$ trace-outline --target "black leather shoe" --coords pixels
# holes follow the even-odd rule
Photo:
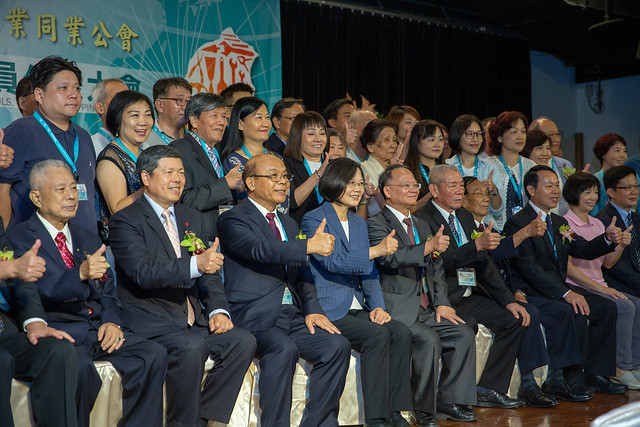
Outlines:
[[[476,415],[475,411],[471,405],[465,405],[457,404],[458,407],[464,411],[475,416],[477,416]]]
[[[629,390],[626,385],[622,384],[618,384],[613,382],[607,377],[603,376],[589,375],[585,375],[585,383],[596,388],[596,391],[603,393],[612,394],[620,394],[624,393]]]
[[[539,387],[536,385],[531,388],[519,388],[518,392],[517,397],[521,399],[529,406],[540,408],[550,408],[558,405],[558,401],[551,399],[545,395]]]
[[[588,386],[584,384],[573,384],[567,383],[568,387],[574,392],[579,394],[583,394],[588,395],[591,399],[596,391],[595,387]]]
[[[523,405],[523,400],[510,398],[506,395],[502,393],[498,392],[494,390],[490,390],[489,392],[484,394],[478,393],[477,398],[478,401],[477,406],[482,407],[503,408],[504,409],[516,408]]]
[[[411,426],[402,415],[400,412],[393,412],[392,415],[389,420],[392,426],[395,427],[411,427]]]
[[[426,412],[418,411],[414,410],[414,416],[416,423],[416,427],[435,427],[439,425],[437,421],[434,416]]]
[[[449,420],[465,422],[470,421],[475,421],[477,418],[475,414],[475,411],[471,413],[466,411],[459,406],[455,404],[450,404],[438,403],[436,411],[436,418],[442,420],[451,419]]]
[[[542,391],[554,400],[557,399],[569,402],[580,402],[588,400],[593,396],[585,393],[581,393],[571,388],[563,381],[558,382],[552,382],[554,383],[545,382],[542,387]]]

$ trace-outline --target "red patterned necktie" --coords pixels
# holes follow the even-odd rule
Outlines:
[[[63,232],[59,232],[54,239],[57,245],[57,247],[61,255],[67,269],[75,267],[75,262],[72,254],[69,250],[66,244],[66,238]]]
[[[482,232],[485,230],[485,226],[484,223],[480,223],[478,227],[479,231]]]
[[[273,213],[268,213],[267,212],[266,217],[270,226],[274,232],[278,240],[282,240],[280,231],[279,230],[275,222],[275,214]]]

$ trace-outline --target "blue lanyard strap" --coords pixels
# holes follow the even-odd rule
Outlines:
[[[99,133],[105,137],[109,142],[112,142],[114,140],[113,136],[108,133],[105,129],[101,128],[98,130],[98,134]]]
[[[429,184],[429,178],[423,165],[421,163],[420,165],[420,169],[423,176],[427,184]]]
[[[552,245],[555,257],[557,260],[557,252],[556,245],[553,238],[552,237],[548,230],[546,232],[550,240],[551,244]]]
[[[222,167],[222,162],[219,155],[218,151],[214,146],[213,149],[214,153],[217,159],[220,166],[220,171],[217,170],[211,159],[208,154],[209,148],[205,143],[196,133],[192,131],[187,131],[195,140],[199,142],[208,158],[214,170],[219,174],[219,178],[224,177],[224,171]]]
[[[247,150],[245,146],[244,145],[240,148],[242,148],[242,151],[246,154],[249,159],[253,158],[252,157],[251,153]],[[267,154],[267,152],[265,148],[263,146],[263,153],[266,154]]]
[[[476,154],[475,158],[475,162],[473,175],[476,179],[479,165],[478,157]],[[464,177],[465,175],[459,155],[456,155],[458,162],[458,168],[462,176]]]
[[[415,243],[416,245],[420,244],[420,240],[417,231],[415,221],[411,218],[412,225],[414,236]]]
[[[462,246],[462,238],[461,236],[464,231],[463,230],[460,222],[457,216],[458,215],[454,215],[457,224],[456,229],[456,233],[459,237],[459,239],[455,237],[457,236],[452,232],[453,237],[456,242],[457,246],[458,247]]]
[[[506,171],[520,201],[522,202],[522,186],[517,183],[515,178],[511,170],[507,165],[502,155],[500,154],[499,158],[505,170]],[[520,172],[520,181],[522,184],[523,178],[523,170],[521,156],[518,156],[518,160]]]
[[[155,133],[168,145],[171,141],[164,135],[163,134],[155,124],[154,124],[152,128]]]
[[[314,189],[315,192],[317,197],[318,204],[322,204],[323,199],[320,194],[318,188],[317,184]],[[307,172],[309,175],[310,178],[312,174],[310,167],[306,158],[303,158],[303,162]]]
[[[115,140],[116,144],[128,155],[135,161],[133,162],[137,162],[137,156],[134,155],[121,141],[119,137],[116,137]]]
[[[34,111],[33,117],[34,116],[49,135],[59,151],[67,162],[71,167],[75,178],[78,179],[77,169],[76,164],[78,158],[79,148],[79,141],[78,132],[73,123],[70,124],[73,126],[75,132],[74,151],[74,159],[72,160],[68,153],[62,146],[58,140],[53,133],[51,129],[38,112],[39,111]]]
[[[288,237],[284,226],[282,222],[279,217],[279,215],[276,208],[276,212],[275,217],[278,221],[282,229],[284,236],[284,241],[288,241]]]

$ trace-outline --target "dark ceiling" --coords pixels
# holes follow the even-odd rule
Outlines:
[[[639,44],[640,40],[640,0],[457,0],[435,1],[405,0],[342,0],[320,2],[326,4],[336,4],[437,21],[447,24],[519,37],[529,40],[532,49],[552,54],[568,66],[575,66],[576,83],[640,74]]]

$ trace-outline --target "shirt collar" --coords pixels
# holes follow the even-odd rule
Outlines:
[[[72,122],[70,120],[69,122],[69,126],[67,130],[66,131],[60,128],[55,124],[45,117],[45,116],[38,108],[38,112],[42,118],[47,124],[54,134],[57,135],[67,132],[71,135],[75,137],[76,133],[75,127],[74,127]]]
[[[542,213],[541,218],[541,220],[546,222],[547,213],[546,213],[536,206],[533,202],[529,201],[530,206],[532,207],[536,214]]]
[[[38,218],[42,223],[49,234],[55,242],[55,238],[59,232],[63,233],[66,239],[68,247],[71,248],[72,246],[72,241],[69,226],[67,221],[61,231],[55,227],[47,220],[37,211],[36,214]]]
[[[259,211],[262,215],[262,216],[266,218],[267,213],[272,213],[276,215],[277,217],[277,208],[276,208],[272,211],[270,211],[265,208],[249,196],[248,198],[254,205]]]
[[[588,216],[587,221],[587,223],[584,223],[570,208],[567,213],[564,215],[565,219],[566,219],[571,222],[577,227],[583,227],[588,226],[592,223],[591,222],[590,216]]]
[[[441,207],[434,201],[433,204],[438,210],[447,222],[449,218],[449,215],[453,214],[454,218],[457,218],[457,216],[454,209],[451,213],[450,213]]]
[[[629,211],[630,213],[630,210],[626,210],[618,206],[612,202],[610,200],[611,205],[617,210],[620,215],[621,219],[623,219],[625,222],[626,225],[626,221]]]
[[[162,216],[162,214],[164,210],[164,208],[157,203],[145,192],[143,192],[144,197],[145,197],[158,217],[163,221],[164,220]],[[171,205],[168,209],[175,218],[175,216],[174,205]]]
[[[413,220],[410,213],[406,216],[401,212],[387,204],[386,207],[393,213],[400,223],[402,223],[405,218],[407,218],[411,219],[413,225]]]

